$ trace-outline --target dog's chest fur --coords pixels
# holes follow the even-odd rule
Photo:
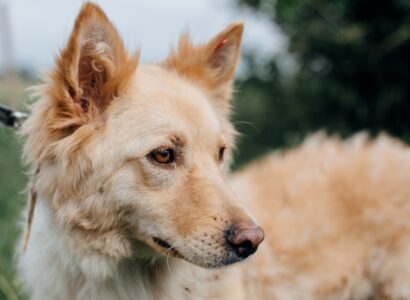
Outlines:
[[[67,237],[56,228],[48,208],[41,201],[36,209],[36,215],[32,230],[32,236],[29,247],[21,258],[19,263],[20,273],[25,279],[26,288],[31,294],[31,299],[85,299],[89,300],[122,299],[173,299],[177,300],[186,299],[243,299],[243,293],[239,268],[236,267],[218,270],[206,270],[185,262],[179,259],[170,258],[155,262],[141,262],[129,260],[118,265],[95,256],[81,257],[73,256],[67,244]]]

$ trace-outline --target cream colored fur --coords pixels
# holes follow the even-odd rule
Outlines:
[[[359,134],[344,142],[336,138],[329,138],[322,134],[316,134],[306,140],[301,147],[286,152],[269,155],[233,176],[232,185],[265,230],[267,237],[246,270],[249,291],[257,299],[342,299],[351,300],[384,299],[395,300],[410,299],[410,149],[398,141],[383,135],[372,141],[364,134]]]
[[[398,141],[382,136],[373,141],[360,134],[345,142],[318,134],[308,139],[300,148],[281,154],[273,154],[229,177],[226,172],[234,142],[234,129],[228,121],[232,79],[238,56],[242,30],[242,24],[233,24],[203,46],[193,46],[185,36],[178,47],[162,64],[137,66],[138,59],[126,52],[115,29],[98,6],[88,3],[82,9],[68,43],[61,53],[47,83],[40,90],[41,99],[34,105],[31,116],[21,132],[26,138],[25,155],[33,170],[31,184],[31,207],[36,204],[27,248],[19,258],[18,270],[25,289],[33,300],[56,299],[275,299],[279,300],[338,299],[383,299],[402,300],[410,297],[410,150]],[[266,239],[254,256],[245,261],[234,255],[224,239],[227,228],[237,224],[254,224],[254,218],[265,229]],[[152,154],[157,149],[174,149],[175,161],[166,165],[153,161]],[[167,242],[171,248],[158,244],[158,238]]]

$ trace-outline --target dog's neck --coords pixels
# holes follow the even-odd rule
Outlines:
[[[240,284],[241,280],[239,271],[234,273],[232,268],[228,268],[217,270],[208,270],[201,268],[195,266],[182,260],[173,258],[165,258],[151,263],[134,261],[134,263],[127,262],[123,262],[121,273],[123,272],[121,277],[135,280],[136,269],[143,282],[142,290],[149,295],[148,299],[218,299],[223,296],[225,300],[226,295],[232,295],[232,299],[242,299]]]
[[[39,291],[41,285],[46,294],[52,290],[64,290],[73,295],[72,299],[163,299],[165,294],[167,299],[219,299],[218,295],[225,295],[233,293],[232,297],[239,300],[242,296],[240,272],[235,272],[232,267],[216,270],[208,270],[195,266],[180,259],[169,257],[161,257],[154,260],[138,259],[126,259],[118,263],[94,254],[79,256],[71,251],[67,243],[67,237],[55,223],[53,219],[53,213],[40,198],[33,224],[32,234],[28,248],[23,258],[35,262],[35,266],[29,266],[40,270],[54,270],[57,274],[50,274],[52,279],[48,281],[41,280],[41,276],[32,278],[31,284]],[[22,269],[23,272],[33,273],[32,270]],[[60,286],[57,289],[53,286]],[[28,265],[23,263],[23,267]]]

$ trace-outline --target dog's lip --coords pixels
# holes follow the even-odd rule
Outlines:
[[[157,236],[153,236],[152,239],[152,240],[155,244],[155,245],[159,246],[162,251],[160,251],[158,252],[163,252],[163,254],[171,254],[176,257],[181,258],[183,258],[179,251],[178,251],[169,243],[163,239],[162,239]],[[159,247],[154,247],[157,248]],[[165,249],[165,253],[164,251]]]
[[[182,259],[199,266],[204,267],[203,265],[195,263],[194,261],[187,260],[186,258],[167,241],[157,236],[151,236],[151,237],[148,243],[152,248],[163,255],[168,256],[170,255],[174,257]],[[233,254],[235,255],[230,257],[230,258],[215,264],[211,266],[207,266],[207,268],[220,268],[228,266],[232,264],[237,263],[245,259]]]
[[[172,249],[172,247],[169,243],[162,239],[158,237],[154,236],[153,238],[152,236],[153,241],[158,245],[164,248],[168,249]]]

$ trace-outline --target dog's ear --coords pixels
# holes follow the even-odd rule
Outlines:
[[[61,52],[56,62],[56,67],[51,75],[52,82],[50,94],[55,102],[54,106],[56,119],[53,125],[58,127],[58,123],[63,127],[69,126],[71,132],[83,124],[93,120],[105,110],[113,99],[118,96],[126,88],[135,72],[138,61],[137,56],[129,56],[118,33],[105,14],[96,4],[86,3],[82,8],[77,18],[67,45]]]
[[[175,70],[182,76],[186,77],[194,81],[203,87],[213,100],[213,104],[216,106],[218,110],[225,114],[229,113],[230,103],[230,99],[232,95],[232,81],[238,60],[243,30],[243,23],[233,23],[207,43],[199,46],[193,46],[186,34],[181,37],[178,49],[172,52],[163,65],[167,68]]]

